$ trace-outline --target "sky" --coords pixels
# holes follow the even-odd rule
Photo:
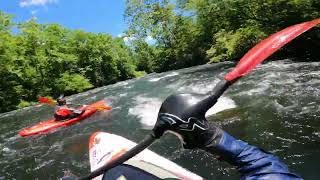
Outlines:
[[[54,23],[59,24],[70,29],[79,29],[96,33],[107,33],[112,35],[115,37],[120,35],[126,29],[126,25],[124,21],[125,0],[0,0],[0,9],[6,13],[14,15],[14,22],[23,22],[29,19],[33,16],[37,17],[37,22],[45,24],[48,23]]]

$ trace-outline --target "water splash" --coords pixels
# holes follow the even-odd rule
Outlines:
[[[158,98],[150,98],[142,96],[139,96],[135,98],[134,107],[130,108],[129,109],[129,114],[138,117],[143,127],[144,128],[148,129],[152,129],[153,128],[155,124],[157,119],[157,115],[162,103],[162,100]],[[206,116],[209,116],[225,110],[235,108],[236,106],[235,102],[231,99],[227,97],[221,97],[218,101],[216,105],[214,107],[210,108],[206,114]]]
[[[170,73],[156,78],[152,78],[147,81],[153,82],[156,82],[162,79],[169,77],[171,77],[179,75],[179,73],[177,72],[172,72]]]

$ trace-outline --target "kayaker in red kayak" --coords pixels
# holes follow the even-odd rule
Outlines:
[[[73,108],[67,106],[67,102],[63,95],[58,98],[57,99],[57,107],[56,105],[54,116],[56,121],[62,121],[74,118],[80,116],[84,111],[85,110],[81,110]]]

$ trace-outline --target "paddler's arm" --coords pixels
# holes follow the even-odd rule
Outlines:
[[[89,105],[79,104],[78,104],[67,102],[68,109],[74,112],[75,112],[79,113],[83,110],[79,111],[79,108],[83,108]]]
[[[300,177],[294,174],[289,171],[287,166],[276,156],[272,154],[254,146],[250,145],[243,141],[236,139],[224,131],[219,128],[219,132],[213,136],[208,144],[201,148],[202,149],[212,154],[220,155],[220,159],[224,160],[237,167],[239,172],[241,173],[241,179],[301,179]]]
[[[171,132],[175,135],[177,135],[182,142],[184,148],[190,149],[199,148],[216,155],[234,165],[238,167],[238,170],[241,174],[241,179],[301,179],[300,177],[290,172],[285,164],[279,160],[276,156],[261,149],[233,137],[214,124],[207,121],[205,115],[207,109],[202,107],[202,105],[211,101],[204,101],[207,99],[198,98],[200,103],[194,103],[197,99],[197,95],[187,94],[179,94],[170,96],[164,101],[160,108],[157,121],[153,130],[154,136],[157,138],[162,136],[166,132]]]

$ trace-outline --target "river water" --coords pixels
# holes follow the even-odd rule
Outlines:
[[[46,105],[31,107],[16,111],[0,114],[0,179],[56,179],[63,175],[63,171],[68,170],[79,176],[89,173],[88,150],[88,141],[91,134],[97,131],[106,131],[120,135],[137,142],[150,132],[156,120],[156,116],[162,101],[170,94],[183,92],[204,93],[210,91],[219,80],[233,67],[233,63],[221,63],[213,65],[206,65],[158,74],[151,74],[145,77],[122,82],[74,95],[69,98],[72,103],[87,104],[104,99],[115,109],[109,112],[98,112],[89,118],[67,128],[62,128],[45,135],[23,138],[16,133],[21,129],[52,117],[53,107]],[[207,114],[209,120],[221,124],[225,130],[231,134],[252,144],[274,153],[286,162],[291,170],[307,179],[318,179],[320,175],[319,167],[320,157],[320,66],[320,62],[302,63],[295,63],[288,60],[282,60],[261,65],[255,70],[232,86],[212,109]],[[171,135],[167,135],[149,147],[150,149],[207,179],[237,179],[239,176],[234,168],[223,162],[219,162],[213,157],[200,150],[183,150],[178,139]]]

